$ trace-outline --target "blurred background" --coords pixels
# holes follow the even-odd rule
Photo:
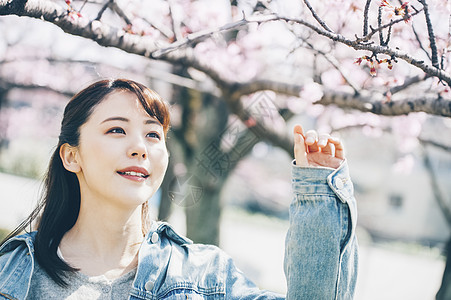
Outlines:
[[[437,299],[451,299],[451,275],[443,275],[451,244],[451,105],[449,93],[449,29],[450,4],[446,1],[416,1],[405,4],[395,1],[302,1],[152,1],[110,0],[58,1],[28,1],[27,6],[0,4],[0,191],[0,234],[5,235],[30,213],[39,198],[47,163],[56,144],[64,105],[78,91],[98,79],[123,77],[136,80],[154,89],[170,103],[172,122],[167,143],[171,155],[169,168],[162,187],[150,201],[153,219],[168,220],[181,233],[197,242],[217,244],[233,257],[237,264],[259,287],[284,293],[286,286],[283,270],[284,239],[288,224],[288,209],[291,199],[292,128],[296,125],[339,136],[344,142],[357,198],[359,214],[357,233],[360,245],[360,265],[356,299]]]

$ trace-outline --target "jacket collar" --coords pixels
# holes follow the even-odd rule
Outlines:
[[[5,244],[0,247],[0,254],[1,254],[12,251],[22,244],[25,244],[31,253],[34,253],[34,242],[37,232],[38,231],[32,231],[34,232],[27,233],[10,238]]]

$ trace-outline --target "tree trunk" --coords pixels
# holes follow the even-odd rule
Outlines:
[[[219,184],[217,185],[203,188],[202,195],[199,202],[192,206],[186,207],[186,213],[187,235],[192,240],[197,243],[210,244],[219,245],[220,235],[220,225],[221,211],[220,194],[223,184]]]
[[[0,86],[0,112],[5,105],[6,105],[7,99],[7,95],[9,90]],[[0,152],[8,146],[8,142],[5,131],[1,131],[3,132],[0,132]],[[0,119],[0,127],[5,128],[7,128],[8,119]]]
[[[447,300],[451,299],[451,246],[451,237],[450,237],[447,243],[445,251],[446,259],[446,264],[443,277],[442,280],[441,286],[436,296],[436,300]]]

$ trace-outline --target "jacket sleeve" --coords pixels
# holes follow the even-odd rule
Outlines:
[[[324,168],[300,167],[293,164],[292,173],[293,199],[290,207],[290,226],[286,238],[284,268],[287,281],[287,299],[353,299],[357,275],[358,249],[355,231],[357,217],[356,203],[353,193],[353,186],[349,176],[347,164],[345,160],[338,169]]]
[[[225,299],[257,300],[281,300],[285,299],[285,296],[265,290],[261,290],[240,271],[235,265],[232,259],[225,254],[226,260],[226,273],[227,271],[226,279],[227,277],[226,284]]]

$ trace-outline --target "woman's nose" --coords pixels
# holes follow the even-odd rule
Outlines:
[[[131,144],[128,150],[128,156],[130,157],[147,158],[147,149],[142,139],[134,139]]]

